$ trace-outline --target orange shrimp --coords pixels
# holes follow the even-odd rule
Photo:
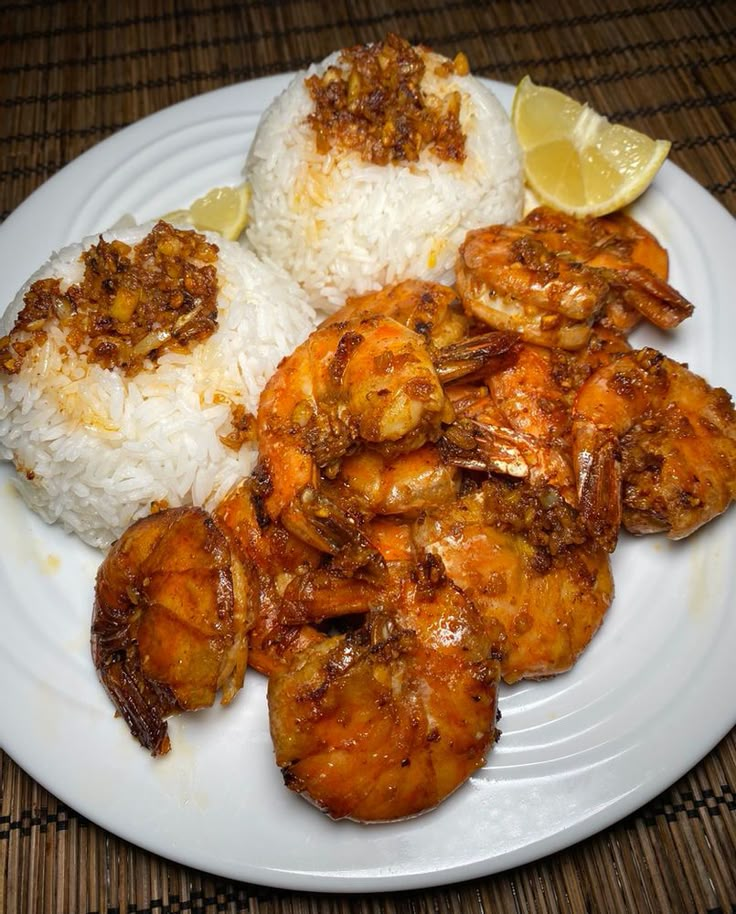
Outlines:
[[[287,787],[301,794],[333,818],[346,817],[365,822],[389,821],[416,815],[434,807],[481,766],[497,738],[496,717],[500,628],[483,623],[471,602],[445,577],[440,560],[429,556],[407,570],[402,560],[401,571],[370,605],[363,625],[355,630],[332,636],[302,652],[288,669],[271,675],[268,688],[269,720],[276,756]]]
[[[515,335],[490,333],[431,352],[424,338],[391,318],[373,316],[324,326],[313,333],[292,355],[283,360],[262,393],[258,410],[259,474],[264,484],[263,511],[322,550],[324,543],[320,536],[313,537],[303,515],[304,495],[318,490],[322,473],[328,477],[336,475],[341,459],[360,445],[368,445],[388,455],[410,452],[438,438],[444,425],[455,416],[443,388],[444,381],[475,371],[516,344]]]
[[[466,310],[480,321],[496,329],[517,332],[528,342],[571,349],[581,348],[587,342],[592,324],[602,309],[609,287],[595,270],[575,261],[569,262],[549,249],[531,230],[522,227],[498,225],[469,232],[460,248],[456,265],[457,287]]]
[[[323,322],[323,326],[358,317],[377,316],[390,317],[422,336],[438,348],[457,342],[466,335],[469,322],[462,309],[459,297],[452,288],[434,282],[409,279],[385,287],[379,290],[358,296],[349,297],[340,309]]]
[[[271,484],[262,504],[271,518],[281,518],[303,487],[318,484],[319,469],[337,461],[358,442],[392,445],[398,450],[410,450],[438,436],[442,424],[453,416],[423,338],[392,319],[372,317],[334,324],[317,330],[292,355],[283,360],[261,394],[258,416],[258,436],[262,474],[268,476]]]
[[[427,444],[405,454],[389,456],[364,448],[344,458],[334,482],[323,484],[323,490],[338,503],[353,505],[368,516],[379,515],[395,515],[412,516],[428,507],[452,501],[458,493],[461,481],[459,468],[445,461],[437,444]]]
[[[515,349],[515,359],[484,376],[485,393],[462,393],[458,398],[451,392],[457,415],[456,421],[446,429],[439,443],[446,460],[468,469],[500,473],[555,487],[572,505],[577,502],[569,443],[569,410],[572,397],[570,372],[567,365],[567,353],[525,343]]]
[[[166,719],[171,714],[210,706],[220,690],[223,704],[229,703],[242,686],[247,660],[247,631],[252,621],[251,589],[248,575],[225,535],[205,511],[191,507],[166,510],[141,519],[128,528],[109,551],[97,574],[91,641],[93,661],[105,689],[134,736],[154,755],[166,754],[170,748]]]
[[[683,365],[648,347],[621,355],[594,372],[578,391],[573,414],[573,454],[581,509],[589,532],[611,551],[615,548],[621,523],[633,533],[664,532],[673,539],[683,538],[725,510],[736,496],[736,414],[731,397],[723,388],[713,388]]]
[[[506,682],[547,677],[567,671],[589,643],[601,623],[613,598],[613,581],[607,553],[587,538],[574,510],[547,488],[538,489],[525,482],[492,477],[478,489],[439,511],[431,511],[413,523],[415,545],[441,557],[448,576],[477,607],[488,625],[501,625],[505,634],[501,646],[501,675]]]
[[[563,239],[573,239],[576,243],[574,250],[584,253],[593,243],[598,250],[616,257],[621,265],[628,261],[644,266],[662,280],[668,280],[669,262],[666,250],[649,231],[631,217],[620,211],[601,217],[589,217],[585,219],[577,219],[545,206],[539,206],[530,212],[520,223],[538,232],[558,234]],[[555,249],[562,250],[562,245]]]
[[[263,513],[257,478],[250,477],[229,493],[216,509],[215,517],[219,526],[227,531],[238,553],[251,570],[252,582],[251,594],[254,607],[254,619],[248,633],[248,662],[255,669],[267,675],[288,663],[290,656],[323,639],[319,630],[298,620],[285,621],[282,610],[283,595],[294,579],[319,567],[322,558],[321,553],[290,533]]]
[[[666,282],[667,254],[650,234],[626,215],[581,221],[541,206],[515,226],[492,226],[469,233],[460,249],[457,265],[458,288],[466,310],[491,327],[518,331],[528,342],[574,350],[585,345],[596,321],[626,333],[642,316],[660,328],[671,329],[692,314],[692,305]]]

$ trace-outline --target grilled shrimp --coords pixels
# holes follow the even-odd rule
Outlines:
[[[316,330],[292,355],[284,359],[262,392],[257,416],[261,471],[270,481],[270,488],[262,503],[270,518],[277,519],[293,502],[298,492],[308,485],[317,486],[320,468],[334,464],[360,441],[394,446],[397,450],[410,450],[437,436],[442,424],[453,416],[423,338],[392,319],[373,317],[335,324]]]
[[[352,505],[367,515],[397,515],[412,516],[429,507],[453,501],[459,491],[461,481],[459,468],[444,460],[440,448],[434,444],[427,444],[405,454],[389,456],[364,448],[344,458],[334,482],[323,484],[324,491],[339,504]]]
[[[347,298],[345,305],[324,322],[322,326],[358,317],[375,316],[390,317],[422,336],[435,346],[440,348],[457,342],[466,335],[469,321],[463,312],[458,294],[450,287],[427,281],[408,279],[385,287],[380,290]]]
[[[500,421],[505,427],[506,442],[510,445],[515,444],[529,471],[528,478],[533,485],[550,484],[572,505],[578,505],[572,460],[571,435],[571,410],[577,390],[592,372],[608,362],[618,354],[630,350],[629,345],[620,333],[596,325],[586,346],[573,352],[525,344],[518,347],[515,360],[484,377],[489,392],[486,400],[480,399],[466,409],[457,411],[473,420],[481,430],[481,438],[487,438],[488,427]]]
[[[324,640],[324,633],[314,624],[348,615],[364,613],[367,601],[384,583],[386,567],[380,550],[335,502],[310,489],[302,493],[304,515],[313,538],[320,539],[321,551],[262,513],[257,475],[242,481],[219,505],[215,514],[217,522],[228,534],[251,573],[255,618],[248,634],[248,663],[265,676],[289,667],[295,657],[312,645]]]
[[[472,603],[445,577],[440,560],[430,555],[408,569],[401,560],[401,571],[368,607],[364,625],[351,632],[331,636],[299,654],[289,669],[272,674],[268,688],[270,727],[278,763],[288,787],[301,794],[333,818],[346,817],[365,822],[387,821],[414,816],[434,807],[482,765],[497,736],[496,717],[499,628],[482,622]]]
[[[484,376],[490,397],[502,410],[510,426],[543,442],[557,442],[569,436],[570,373],[564,361],[567,357],[566,353],[524,343],[518,348],[516,357],[510,364]]]
[[[577,503],[569,444],[569,406],[571,398],[569,372],[561,360],[568,354],[524,343],[518,347],[513,362],[484,376],[485,393],[474,396],[463,395],[457,399],[450,390],[458,419],[445,432],[440,442],[446,460],[470,469],[501,473],[530,480],[534,484],[546,483],[555,487],[571,503]]]
[[[467,311],[482,322],[497,329],[518,331],[527,342],[572,349],[579,348],[587,342],[591,325],[602,309],[608,292],[608,285],[595,270],[575,261],[569,262],[546,247],[531,230],[517,226],[498,225],[469,232],[460,248],[456,267],[457,287]]]
[[[646,348],[622,355],[595,371],[580,389],[575,402],[573,420],[573,453],[581,511],[589,532],[611,551],[615,548],[620,524],[635,534],[663,532],[675,540],[686,536],[725,510],[736,496],[736,414],[730,394],[722,388],[713,388],[685,366],[652,349]]]
[[[492,226],[469,232],[460,249],[456,267],[457,284],[465,309],[488,326],[506,330],[517,330],[528,342],[574,350],[587,344],[593,324],[599,320],[624,332],[636,323],[634,311],[661,328],[673,328],[692,313],[692,306],[660,276],[666,265],[658,254],[656,241],[628,218],[580,221],[541,207],[516,226]]]
[[[263,512],[322,549],[321,539],[313,539],[303,521],[302,494],[319,488],[322,471],[328,476],[336,474],[341,458],[363,443],[390,455],[409,452],[440,436],[442,426],[453,419],[453,409],[443,390],[443,382],[478,369],[515,344],[515,335],[494,333],[453,344],[431,353],[423,337],[391,318],[369,317],[324,326],[313,333],[292,355],[284,359],[262,392],[258,411],[259,473],[264,485]]]
[[[242,686],[247,660],[246,632],[250,622],[249,584],[246,572],[227,539],[208,514],[199,508],[177,508],[150,515],[134,523],[113,545],[97,573],[91,640],[93,660],[103,685],[134,736],[155,756],[170,751],[166,718],[176,712],[198,709],[212,705],[219,690],[222,704],[228,704]]]
[[[227,495],[216,509],[215,517],[219,526],[227,531],[236,549],[251,570],[254,618],[248,632],[248,664],[268,676],[276,669],[287,664],[291,656],[322,640],[323,636],[314,626],[297,621],[285,621],[282,610],[283,595],[293,580],[318,568],[322,557],[320,552],[291,534],[278,521],[271,521],[262,511],[257,478],[249,477]]]
[[[414,543],[442,559],[448,576],[477,607],[488,625],[501,625],[506,634],[501,646],[501,675],[506,682],[547,677],[569,670],[598,629],[613,598],[613,582],[608,555],[585,536],[575,511],[549,488],[536,489],[527,482],[492,477],[478,489],[439,511],[429,512],[414,523]]]
[[[669,271],[669,259],[666,251],[653,235],[634,219],[620,211],[601,217],[592,217],[581,219],[566,215],[547,206],[539,206],[530,212],[520,223],[536,232],[544,233],[551,248],[560,251],[568,249],[572,252],[583,254],[589,253],[592,246],[594,256],[608,257],[610,265],[622,268],[630,262],[643,266],[661,279],[667,281]],[[551,233],[560,237],[557,243],[550,237]]]
[[[469,318],[463,312],[460,298],[452,288],[433,282],[409,279],[385,287],[377,291],[349,298],[342,308],[322,323],[322,327],[330,326],[338,322],[373,317],[391,318],[421,336],[426,343],[441,381],[447,383],[458,377],[465,377],[495,363],[502,364],[505,357],[512,353],[516,342],[516,334],[492,333],[469,335]]]
[[[672,329],[692,313],[692,306],[667,283],[669,265],[667,253],[652,234],[632,218],[620,212],[603,217],[578,220],[546,207],[539,207],[527,216],[522,224],[532,227],[548,248],[565,257],[577,259],[599,270],[611,288],[597,322],[625,334],[644,318],[662,329]]]

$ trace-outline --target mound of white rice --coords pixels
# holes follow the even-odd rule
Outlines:
[[[225,446],[218,437],[232,431],[230,402],[255,413],[261,388],[282,357],[292,351],[314,328],[315,315],[298,286],[282,271],[264,263],[236,243],[204,233],[218,248],[218,330],[186,353],[163,353],[155,370],[146,369],[131,377],[91,364],[64,344],[64,334],[56,324],[49,324],[46,344],[29,350],[17,375],[0,374],[0,458],[13,461],[18,469],[17,484],[25,501],[49,523],[58,522],[93,546],[107,547],[133,520],[149,513],[154,501],[167,501],[171,507],[195,503],[210,508],[254,466],[256,446],[245,444],[237,451]],[[60,277],[62,290],[82,279],[81,252],[99,240],[96,236],[57,252],[25,285],[0,321],[0,337],[9,332],[22,306],[24,294],[36,279]],[[153,228],[152,224],[108,233],[104,237],[135,245]]]
[[[461,163],[440,160],[425,148],[417,163],[379,166],[364,162],[356,152],[317,153],[313,128],[306,121],[313,104],[304,79],[340,62],[336,53],[297,76],[263,115],[246,161],[246,177],[252,190],[247,241],[257,253],[288,269],[309,295],[316,308],[332,311],[351,293],[362,293],[408,277],[451,282],[457,250],[469,229],[491,224],[514,221],[521,217],[523,196],[522,158],[508,114],[488,87],[472,75],[440,77],[433,70],[447,59],[417,47],[426,62],[422,91],[443,98],[455,90],[461,93],[460,125],[466,136],[466,160]]]

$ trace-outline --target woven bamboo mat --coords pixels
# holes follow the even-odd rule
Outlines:
[[[301,67],[338,47],[380,38],[392,30],[451,55],[463,48],[476,73],[515,84],[525,73],[588,101],[613,118],[673,140],[672,158],[736,215],[736,66],[736,6],[731,2],[583,0],[476,2],[472,0],[307,0],[222,2],[199,0],[75,3],[0,0],[0,218],[5,218],[35,188],[87,148],[143,116],[190,96],[239,81]],[[638,812],[598,836],[541,861],[497,876],[448,888],[366,897],[313,895],[276,891],[213,877],[151,855],[103,831],[54,798],[0,751],[0,912],[267,912],[297,914],[332,912],[478,912],[702,912],[736,912],[736,731],[732,731],[695,769]]]

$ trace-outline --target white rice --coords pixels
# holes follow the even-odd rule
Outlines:
[[[246,161],[246,177],[251,186],[250,221],[245,237],[256,252],[287,268],[307,292],[315,307],[333,312],[349,293],[362,293],[410,276],[452,283],[456,251],[470,228],[517,220],[521,216],[523,196],[522,158],[510,120],[492,91],[472,75],[439,77],[433,71],[445,58],[422,50],[427,66],[422,89],[441,98],[457,89],[461,94],[460,126],[466,135],[466,160],[462,163],[439,160],[426,148],[416,164],[379,166],[363,162],[356,152],[317,153],[314,132],[305,120],[313,107],[304,79],[338,62],[338,53],[297,76],[263,115]]]
[[[237,452],[221,443],[219,436],[232,431],[230,401],[255,413],[261,389],[281,358],[293,350],[314,328],[315,315],[298,286],[283,271],[264,263],[236,243],[205,233],[218,247],[218,329],[210,338],[194,346],[189,353],[163,353],[155,370],[143,370],[132,378],[91,363],[64,345],[64,335],[57,325],[49,325],[46,343],[29,351],[17,375],[0,374],[0,458],[13,461],[18,469],[17,485],[25,501],[49,523],[57,522],[93,546],[107,547],[134,520],[149,513],[153,501],[166,501],[172,506],[197,504],[212,508],[236,482],[249,473],[255,461],[256,445],[243,445]],[[0,336],[8,333],[22,306],[24,293],[37,278],[60,277],[62,289],[82,278],[81,252],[99,239],[94,237],[61,250],[28,281],[0,321]],[[135,245],[153,228],[153,224],[107,233],[105,237]]]

